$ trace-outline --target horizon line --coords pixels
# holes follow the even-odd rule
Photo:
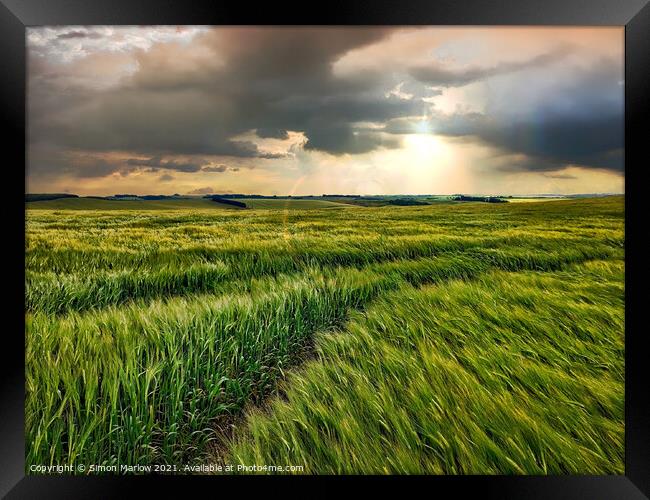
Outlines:
[[[293,198],[308,197],[378,197],[401,196],[421,197],[442,196],[453,196],[464,195],[471,196],[504,197],[511,196],[515,197],[562,196],[607,195],[611,196],[620,195],[625,195],[625,192],[586,192],[564,193],[532,193],[528,194],[520,193],[512,193],[490,194],[474,192],[457,192],[445,194],[437,193],[416,194],[410,193],[374,194],[359,194],[341,193],[319,194],[273,194],[249,193],[237,193],[233,192],[225,193],[187,193],[183,194],[179,193],[168,194],[156,193],[137,193],[91,194],[79,194],[71,192],[26,192],[25,196],[34,195],[64,195],[82,197],[97,197],[106,198],[120,196],[131,196],[135,197],[150,196],[185,197],[230,196],[253,197],[253,196]]]

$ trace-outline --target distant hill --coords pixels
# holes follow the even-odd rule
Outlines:
[[[145,195],[123,194],[117,194],[112,196],[103,197],[103,199],[122,201],[152,200],[156,201],[163,200],[194,199],[197,197],[187,196],[181,196],[177,194],[171,195]]]
[[[126,199],[110,199],[95,197],[67,197],[63,198],[30,201],[25,204],[28,210],[135,210],[139,211],[156,210],[199,209],[227,209],[231,210],[237,208],[229,204],[225,204],[202,198],[173,198],[160,200]]]
[[[65,198],[78,198],[78,195],[74,194],[60,193],[41,193],[33,194],[27,193],[29,194],[25,194],[25,201],[27,202],[40,201],[53,200]]]
[[[402,206],[412,206],[429,205],[429,203],[411,198],[405,198],[400,198],[390,199],[387,203],[391,205]]]
[[[364,207],[407,206],[415,206],[445,203],[451,204],[466,202],[500,203],[589,198],[612,196],[608,193],[561,195],[540,194],[536,195],[506,195],[498,196],[458,194],[452,195],[415,195],[411,194],[393,195],[341,195],[337,194],[284,196],[278,195],[211,194],[202,196],[182,195],[152,195],[118,194],[107,196],[80,196],[68,193],[27,193],[25,199],[28,208],[43,209],[111,210],[115,209],[130,210],[168,210],[180,208],[279,209],[313,209],[358,206]]]

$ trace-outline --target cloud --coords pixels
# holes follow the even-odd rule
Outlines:
[[[210,187],[201,187],[203,188],[198,188],[190,191],[186,194],[193,194],[197,195],[206,194],[210,194],[214,193],[214,190]]]
[[[395,96],[402,99],[418,99],[435,97],[443,93],[441,89],[432,87],[416,80],[406,80],[399,83],[395,88],[388,92],[388,96]]]
[[[550,73],[543,77],[543,69],[534,80],[528,75],[510,78],[498,97],[492,97],[486,112],[458,112],[447,114],[434,110],[426,122],[426,128],[439,135],[483,142],[498,150],[504,158],[499,167],[503,171],[553,171],[572,165],[622,172],[623,166],[624,120],[623,113],[624,107],[622,87],[619,83],[622,76],[622,61],[601,58],[574,68],[565,74]],[[401,118],[388,121],[384,130],[393,134],[415,133],[423,121]]]
[[[132,27],[94,26],[82,26],[70,27],[50,26],[46,27],[28,27],[27,32],[27,40],[31,53],[38,57],[46,58],[48,61],[70,63],[98,53],[126,53],[136,50],[149,50],[157,44],[162,43],[179,42],[186,43],[190,41],[198,34],[206,31],[207,27],[195,26],[182,27],[164,26]]]
[[[570,164],[621,172],[623,140],[622,60],[602,57],[602,47],[577,49],[558,40],[533,42],[523,36],[502,51],[484,49],[480,65],[452,66],[440,61],[439,44],[405,36],[380,66],[348,64],[345,72],[334,70],[339,61],[373,47],[391,45],[401,28],[224,28],[189,28],[179,31],[172,27],[71,27],[28,29],[28,167],[31,175],[86,178],[137,172],[218,173],[246,168],[282,168],[294,161],[308,163],[320,152],[338,156],[329,162],[360,161],[344,157],[400,148],[403,135],[426,131],[458,140],[489,145],[499,170],[555,172]],[[464,40],[446,31],[446,51],[458,61],[480,53],[481,33]],[[445,114],[433,103],[457,100],[477,100],[479,104]]]
[[[93,39],[98,39],[102,38],[102,35],[96,32],[88,31],[77,31],[73,30],[73,31],[64,32],[56,36],[57,40],[80,39],[86,38]]]
[[[49,178],[62,176],[83,179],[88,179],[104,177],[113,174],[126,175],[137,167],[126,165],[104,158],[86,154],[73,154],[48,148],[42,148],[29,151],[28,175],[43,178]]]
[[[201,168],[201,171],[205,172],[216,173],[221,173],[226,171],[230,171],[235,172],[239,171],[241,169],[238,167],[228,167],[227,165],[221,164],[217,164],[219,165],[211,165],[205,166]]]
[[[530,68],[539,68],[558,61],[570,54],[570,48],[566,46],[561,46],[549,52],[544,53],[527,60],[511,62],[502,62],[489,67],[471,66],[459,69],[452,69],[435,62],[427,65],[415,66],[408,71],[418,81],[434,86],[445,87],[457,87],[495,76],[507,74]]]
[[[123,170],[118,168],[113,163],[101,158],[96,159],[94,158],[85,158],[77,161],[74,169],[70,168],[69,171],[78,177],[84,178],[101,177],[114,173],[127,173]]]
[[[571,180],[577,179],[579,177],[570,174],[558,173],[545,173],[544,176],[548,178],[556,179]]]
[[[197,172],[203,169],[206,162],[181,162],[173,160],[164,160],[158,156],[145,159],[131,158],[126,160],[125,163],[131,166],[150,167],[155,171],[162,168],[163,169],[174,170],[180,172]]]
[[[355,130],[350,126],[343,124],[339,124],[331,126],[325,126],[308,129],[307,133],[308,139],[304,146],[304,150],[317,150],[326,151],[332,154],[338,155],[343,154],[356,154],[365,153],[380,148],[398,148],[401,144],[401,140],[376,132]]]
[[[68,97],[59,107],[56,98],[66,77],[55,77],[43,67],[33,66],[30,81],[39,88],[29,101],[30,136],[45,139],[63,149],[91,151],[123,151],[141,155],[211,155],[246,158],[279,159],[287,155],[274,151],[264,151],[253,141],[241,141],[233,138],[255,129],[259,138],[286,139],[289,130],[304,131],[310,141],[309,148],[335,153],[362,153],[385,143],[365,132],[360,139],[354,136],[354,122],[381,121],[397,116],[406,116],[418,107],[408,100],[386,98],[386,84],[376,73],[354,78],[339,78],[332,73],[333,62],[349,51],[385,38],[394,30],[379,28],[219,28],[197,35],[188,47],[174,42],[160,43],[147,50],[136,50],[133,54],[132,72],[110,88],[99,91],[68,89]],[[99,62],[105,55],[99,52],[94,58]]]
[[[285,140],[289,138],[289,135],[287,130],[276,128],[257,128],[256,131],[257,136],[261,138],[271,138]]]
[[[158,179],[163,182],[168,182],[174,180],[175,178],[174,176],[167,174],[161,175]]]
[[[227,170],[227,166],[225,165],[208,165],[210,166],[205,166],[200,169],[204,172],[223,172]]]

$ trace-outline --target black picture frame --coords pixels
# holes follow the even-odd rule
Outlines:
[[[30,25],[179,25],[190,24],[213,25],[243,24],[252,25],[406,25],[625,25],[625,179],[626,285],[625,476],[482,476],[356,477],[358,482],[402,494],[417,481],[425,481],[423,492],[456,497],[468,492],[496,498],[552,498],[629,499],[650,497],[650,396],[645,369],[648,355],[643,347],[647,331],[642,317],[648,264],[643,261],[644,185],[641,181],[647,162],[645,151],[647,114],[650,92],[650,6],[647,0],[409,0],[396,1],[384,0],[331,1],[297,7],[272,3],[257,5],[230,2],[151,0],[0,0],[0,99],[4,128],[5,185],[3,192],[5,270],[10,271],[4,282],[5,321],[3,327],[3,361],[1,365],[0,444],[0,494],[9,498],[110,498],[130,492],[136,486],[145,487],[148,495],[155,490],[187,492],[188,480],[211,481],[204,485],[218,495],[225,485],[247,489],[251,484],[267,491],[272,481],[281,481],[285,489],[291,480],[310,490],[319,478],[221,477],[102,477],[24,476],[24,339],[19,332],[24,330],[24,270],[19,263],[24,256],[24,181],[19,166],[26,161],[25,136],[26,71],[25,28]],[[346,488],[350,477],[331,477],[331,483]]]

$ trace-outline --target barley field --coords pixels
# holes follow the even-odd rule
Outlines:
[[[118,211],[97,205],[73,209],[29,203],[26,213],[26,361],[26,465],[223,463],[301,465],[304,473],[553,474],[623,474],[624,462],[624,198],[619,196],[531,203],[444,203],[421,206],[358,207],[332,203],[322,208],[267,204],[240,211],[208,201],[176,206],[121,205]]]

